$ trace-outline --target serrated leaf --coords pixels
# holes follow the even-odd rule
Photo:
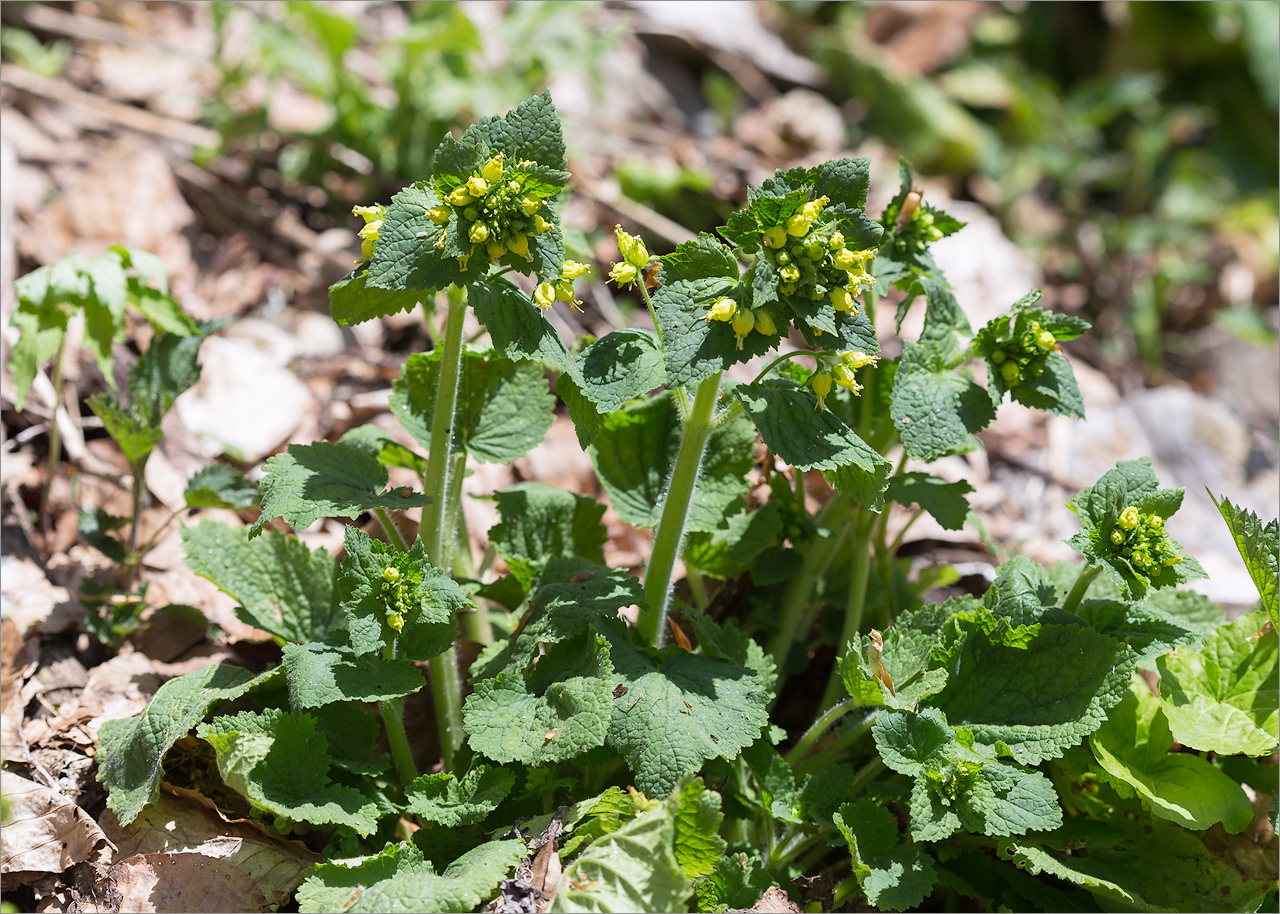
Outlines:
[[[149,419],[134,408],[124,405],[111,393],[103,392],[91,396],[87,402],[90,408],[102,421],[104,428],[120,448],[125,458],[131,465],[136,466],[146,459],[163,438],[163,431],[150,423]]]
[[[1162,705],[1175,739],[1190,748],[1226,755],[1264,756],[1276,752],[1280,712],[1277,633],[1264,612],[1255,611],[1213,631],[1200,651],[1181,649],[1157,659]]]
[[[205,324],[200,328],[202,332],[189,335],[162,333],[156,335],[146,351],[130,371],[129,392],[132,409],[148,424],[158,430],[162,420],[172,407],[178,396],[198,382],[201,375],[198,353],[206,332],[216,329],[221,324]]]
[[[370,423],[347,430],[339,440],[339,444],[348,444],[357,446],[369,452],[385,467],[395,466],[412,470],[421,477],[425,472],[427,464],[426,459],[402,445],[386,432],[375,424]]]
[[[928,462],[951,452],[969,448],[973,435],[987,427],[996,415],[985,390],[963,375],[942,366],[940,355],[932,345],[908,342],[904,343],[904,353],[899,362],[894,384],[890,413],[907,452],[913,458]]]
[[[123,826],[131,823],[158,794],[163,758],[170,748],[200,722],[214,704],[235,699],[247,692],[255,682],[253,675],[244,669],[225,665],[216,665],[167,681],[152,697],[142,714],[132,718],[105,721],[100,729],[97,780],[108,789],[107,804]]]
[[[672,394],[665,393],[648,400],[636,402],[604,418],[587,451],[616,512],[626,521],[636,527],[654,526],[660,517],[660,507],[680,445],[682,428]],[[686,532],[710,532],[720,525],[727,509],[750,487],[746,475],[754,464],[755,435],[750,423],[740,417],[715,429],[709,438],[686,525]]]
[[[831,204],[841,204],[855,210],[861,210],[865,205],[870,182],[870,159],[866,157],[828,160],[813,168],[811,172],[815,193],[830,197]]]
[[[1259,592],[1262,605],[1270,617],[1273,627],[1280,627],[1280,528],[1280,523],[1273,519],[1264,526],[1256,513],[1234,505],[1225,496],[1219,501],[1209,493],[1232,534],[1245,565]]]
[[[509,770],[479,764],[472,767],[460,781],[448,773],[422,775],[406,786],[407,810],[437,825],[454,827],[478,824],[486,818],[509,793],[515,782],[515,775]]]
[[[528,296],[504,279],[497,279],[477,284],[469,288],[469,300],[478,318],[488,331],[495,349],[511,360],[541,363],[553,371],[575,376],[578,370],[575,361],[558,333]]]
[[[769,888],[775,884],[773,878],[765,867],[759,854],[753,851],[750,855],[740,851],[723,856],[713,872],[696,883],[695,888],[699,912],[719,912],[731,909],[746,910],[754,906]]]
[[[378,508],[401,510],[431,504],[431,496],[398,489],[383,490],[388,481],[387,471],[372,454],[355,445],[322,441],[309,445],[293,445],[284,453],[275,455],[266,461],[262,482],[262,513],[249,530],[251,536],[257,535],[265,523],[278,517],[299,531],[322,517],[340,517],[355,518],[366,511]]]
[[[744,750],[741,757],[755,777],[764,810],[774,819],[781,822],[801,825],[804,821],[801,815],[800,794],[792,768],[767,739],[761,738]]]
[[[1096,630],[1129,645],[1136,653],[1139,668],[1147,668],[1160,655],[1176,648],[1190,646],[1201,641],[1202,637],[1193,623],[1170,614],[1159,608],[1149,595],[1147,600],[1132,602],[1098,599],[1086,599],[1076,608],[1076,614]],[[1175,595],[1178,591],[1166,591]]]
[[[442,875],[436,875],[417,847],[407,843],[389,846],[376,856],[350,867],[335,863],[317,864],[297,891],[299,910],[305,914],[339,911],[363,914],[382,912],[397,914],[426,911],[473,911],[497,893],[499,884],[527,854],[523,840],[489,841],[466,852],[447,867]]]
[[[528,160],[555,169],[565,169],[565,150],[560,121],[549,91],[544,92],[525,101],[504,115],[483,118],[467,129],[463,139],[483,140],[493,152],[503,152],[510,160]]]
[[[336,588],[337,564],[323,547],[312,552],[306,544],[279,531],[268,531],[266,535],[250,541],[247,530],[207,521],[181,530],[188,566],[194,573],[207,578],[240,604],[237,614],[245,621],[284,640],[303,643],[323,641],[329,633],[342,626],[342,616]]]
[[[121,529],[129,523],[129,518],[111,515],[100,508],[90,511],[81,511],[77,518],[77,529],[89,545],[101,552],[111,560],[123,564],[127,557],[124,544],[117,538],[109,535],[113,532]]]
[[[269,709],[261,713],[245,712],[216,718],[198,728],[198,735],[213,747],[223,781],[247,799],[255,809],[315,825],[329,824],[350,826],[366,837],[376,829],[380,804],[358,789],[332,783],[329,774],[331,761],[325,736],[317,730],[314,716]]]
[[[1253,811],[1249,800],[1239,784],[1200,756],[1184,753],[1168,754],[1174,740],[1159,700],[1141,679],[1135,678],[1126,696],[1110,713],[1106,722],[1090,738],[1090,745],[1097,760],[1122,796],[1139,795],[1154,815],[1196,831],[1207,829],[1220,821],[1228,833],[1238,834],[1253,820]]]
[[[1046,617],[1046,610],[1054,607],[1056,600],[1055,589],[1042,565],[1024,556],[1015,556],[999,566],[995,580],[982,600],[995,617],[1006,619],[1015,626],[1031,625],[1043,621],[1066,621]]]
[[[727,660],[679,651],[662,655],[660,659],[636,649],[616,624],[606,631],[611,640],[615,687],[622,686],[628,691],[614,702],[614,712],[609,725],[608,744],[617,749],[634,771],[636,787],[651,796],[667,796],[681,776],[697,771],[706,760],[720,756],[731,758],[756,739],[769,720],[765,708],[771,696],[758,673]]]
[[[644,605],[643,592],[639,581],[624,570],[597,565],[586,560],[573,557],[550,559],[541,574],[530,600],[530,611],[523,629],[523,636],[542,642],[557,642],[582,634],[589,625],[617,620],[620,609],[634,605]]]
[[[901,843],[896,825],[890,812],[866,798],[842,805],[833,817],[835,826],[844,838],[852,857],[854,874],[869,902],[879,910],[902,911],[918,906],[931,892],[936,879],[932,857],[912,843]]]
[[[583,352],[580,361],[581,392],[593,403],[599,413],[606,414],[617,411],[634,399],[665,385],[666,375],[662,348],[652,332],[640,329],[625,328],[612,332],[588,346]]]
[[[911,808],[911,836],[917,841],[943,840],[961,826],[971,832],[992,835],[1019,834],[1034,830],[1051,830],[1061,824],[1062,815],[1053,786],[1042,773],[982,756],[961,742],[941,711],[928,707],[917,714],[881,710],[871,730],[884,763],[893,770],[914,777]]]
[[[435,193],[422,181],[401,189],[394,197],[384,214],[377,241],[363,277],[365,289],[360,290],[348,285],[341,291],[344,300],[358,315],[384,306],[369,304],[374,289],[399,294],[397,301],[406,301],[410,295],[419,300],[454,284],[483,278],[483,269],[478,269],[470,276],[460,270],[457,259],[435,247],[443,231],[426,216],[426,211],[439,203]],[[346,302],[347,290],[354,301]],[[380,295],[374,301],[386,298]]]
[[[551,912],[674,911],[685,910],[692,886],[675,854],[676,819],[672,812],[674,799],[642,813],[619,829],[597,839],[563,870],[559,888],[551,903]]]
[[[257,503],[259,497],[258,486],[234,467],[225,463],[213,463],[199,471],[191,477],[184,491],[185,504],[189,508],[218,508],[236,510],[252,507]]]
[[[812,775],[806,777],[800,793],[800,807],[802,817],[827,827],[834,827],[833,816],[840,805],[853,795],[855,783],[854,770],[850,764],[840,763],[821,770]]]
[[[284,644],[282,663],[289,689],[291,707],[296,710],[320,708],[336,702],[347,701],[376,702],[390,700],[414,693],[426,685],[422,673],[407,660],[387,660],[373,656],[355,657],[350,651],[329,645],[313,643],[304,645]]]
[[[884,494],[885,499],[904,505],[919,504],[922,510],[932,515],[945,530],[961,530],[970,508],[964,495],[975,490],[966,481],[949,482],[933,475],[921,472],[909,472],[896,475],[890,479]]]
[[[604,563],[603,546],[609,534],[600,522],[606,507],[593,499],[540,483],[526,483],[494,494],[501,522],[490,529],[489,539],[512,573],[526,589],[536,574],[550,558],[577,556],[600,565]]]
[[[783,382],[765,382],[733,387],[733,393],[742,404],[746,413],[756,425],[769,449],[800,470],[821,469],[838,491],[872,510],[880,510],[891,467],[886,459],[872,448],[830,410],[816,408],[816,401],[809,392],[793,386],[783,386]]]
[[[713,872],[725,851],[727,844],[719,834],[723,818],[720,794],[706,789],[701,777],[684,780],[673,793],[668,805],[674,806],[675,826],[673,849],[677,861],[688,878],[697,879]]]
[[[1173,824],[1130,822],[1119,816],[1106,822],[1074,817],[1055,832],[1030,839],[998,841],[998,856],[1035,875],[1045,874],[1086,889],[1113,907],[1116,901],[1142,910],[1165,911],[1217,910],[1255,911],[1270,887],[1267,882],[1246,881],[1207,849],[1199,836]]]
[[[338,325],[353,325],[403,312],[412,311],[423,298],[430,298],[430,294],[414,288],[395,290],[375,287],[368,284],[369,273],[366,265],[361,264],[340,280],[329,287],[329,303],[331,316]]]
[[[398,658],[415,661],[429,660],[447,649],[457,634],[453,616],[470,604],[467,597],[451,578],[428,561],[420,539],[414,541],[406,553],[372,538],[352,525],[345,529],[345,556],[342,561],[337,586],[342,609],[346,617],[351,646],[357,655],[380,652],[394,640]]]
[[[929,702],[943,711],[952,725],[970,730],[976,740],[989,746],[1005,743],[1017,761],[1031,765],[1059,756],[1069,747],[1079,743],[1102,724],[1108,710],[1123,698],[1137,658],[1125,644],[1081,626],[1044,623],[1029,627],[1017,638],[1002,638],[997,630],[959,619],[952,623],[970,631],[951,659],[947,686]]]
[[[551,393],[539,365],[514,362],[494,352],[471,351],[464,352],[461,366],[453,431],[454,446],[480,462],[507,463],[524,456],[540,443],[554,421],[555,397]],[[429,447],[437,391],[440,384],[440,355],[438,351],[410,355],[392,389],[391,410],[403,427],[424,447]]]
[[[536,639],[526,638],[524,649],[515,651],[512,663],[494,677],[478,681],[464,705],[464,719],[472,749],[496,761],[535,765],[548,764],[572,758],[605,742],[613,703],[612,666],[608,642],[589,628],[581,634],[549,645],[539,657]]]

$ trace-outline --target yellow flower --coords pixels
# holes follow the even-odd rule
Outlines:
[[[507,240],[506,245],[508,250],[528,260],[532,259],[529,253],[529,243],[527,235],[521,234],[517,234]]]
[[[482,222],[477,222],[472,224],[468,231],[468,236],[471,242],[478,244],[483,243],[489,238],[489,228]]]
[[[493,183],[499,181],[503,174],[503,153],[499,153],[482,168],[481,176],[486,182]]]
[[[575,279],[589,274],[590,270],[589,265],[574,261],[566,260],[563,264],[561,274],[562,277],[569,280]]]
[[[732,298],[724,297],[714,303],[704,318],[708,321],[714,320],[723,321],[731,321],[737,312],[737,304]]]
[[[554,224],[546,221],[540,214],[538,215],[534,215],[535,230],[537,234],[542,234],[555,228]]]
[[[787,228],[778,224],[764,231],[763,244],[767,247],[774,249],[782,248],[785,244],[787,239]]]
[[[445,197],[445,201],[454,206],[466,206],[472,198],[466,185],[459,185]]]
[[[526,195],[521,200],[520,206],[523,212],[527,215],[531,216],[538,212],[542,207],[543,203],[541,199],[532,195]]]
[[[732,319],[732,325],[736,338],[737,350],[743,349],[743,342],[745,338],[752,330],[755,326],[755,318],[753,312],[749,310],[738,310],[734,315]]]
[[[754,325],[756,330],[760,333],[767,336],[777,334],[778,331],[774,320],[771,314],[767,310],[759,309],[754,312]]]
[[[554,302],[556,297],[556,289],[550,282],[542,282],[534,289],[534,300],[541,309],[546,310],[550,308]]]
[[[1132,506],[1127,506],[1121,513],[1117,520],[1117,525],[1125,530],[1131,530],[1138,525],[1140,517],[1139,513],[1136,507]]]
[[[375,242],[378,237],[383,222],[379,219],[368,223],[361,228],[357,235],[361,238],[361,255],[362,259],[367,260],[372,257]]]
[[[854,304],[848,290],[837,286],[829,291],[828,296],[834,308],[838,312],[852,312],[854,309]]]
[[[443,206],[437,206],[426,209],[426,215],[432,223],[438,226],[443,226],[448,222],[450,214],[450,208]]]
[[[490,257],[495,259],[499,258],[505,254],[507,250],[507,246],[501,242],[491,241],[486,244],[486,251]]]
[[[1019,367],[1016,362],[1006,362],[999,367],[1001,375],[1007,385],[1014,385],[1020,380],[1021,376]]]
[[[467,189],[471,196],[478,199],[484,197],[488,190],[488,183],[484,178],[479,175],[473,175],[467,182]]]
[[[880,358],[876,355],[869,355],[857,350],[848,350],[841,354],[842,363],[853,370],[857,370],[868,365],[877,365]]]
[[[637,236],[631,235],[623,231],[620,225],[615,225],[615,231],[617,236],[618,248],[625,262],[639,269],[643,269],[648,263],[650,258],[643,240]]]
[[[825,370],[819,370],[811,376],[809,382],[817,397],[818,401],[818,408],[825,409],[825,397],[830,394],[832,388],[833,380],[831,373]]]
[[[632,264],[623,262],[613,264],[608,277],[615,283],[621,286],[628,285],[636,281],[640,271]]]
[[[862,386],[856,380],[854,373],[847,365],[841,363],[832,367],[831,373],[836,384],[849,390],[855,395],[861,394]]]

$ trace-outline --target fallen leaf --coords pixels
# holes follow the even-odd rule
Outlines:
[[[801,908],[792,901],[785,891],[775,886],[770,886],[750,910],[762,914],[799,914]]]
[[[11,884],[29,882],[47,873],[61,873],[69,867],[87,861],[107,861],[115,851],[115,847],[88,813],[57,792],[13,773],[6,771],[0,773],[0,788],[6,801],[8,817],[0,837],[0,871]]]
[[[257,912],[274,910],[252,878],[230,861],[211,858],[200,854],[144,854],[130,857],[111,867],[116,889],[121,893],[120,910],[148,914],[155,912]]]

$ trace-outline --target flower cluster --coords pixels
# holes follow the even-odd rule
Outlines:
[[[361,240],[361,259],[367,261],[372,257],[374,245],[379,236],[386,208],[382,203],[366,206],[357,205],[352,209],[353,214],[361,217],[365,223],[358,233]]]
[[[1164,568],[1176,565],[1183,561],[1183,557],[1174,545],[1164,527],[1164,518],[1159,515],[1142,513],[1137,507],[1130,505],[1121,512],[1110,535],[1113,552],[1123,557],[1138,571],[1149,577],[1154,577]]]
[[[743,342],[750,333],[754,331],[765,335],[776,335],[778,331],[773,317],[767,310],[743,308],[732,298],[722,297],[712,305],[705,317],[708,322],[713,320],[731,323],[736,339],[737,349],[743,349]]]
[[[556,228],[547,218],[550,214],[543,196],[528,186],[530,170],[538,166],[533,162],[517,162],[509,171],[504,165],[502,153],[498,153],[476,172],[454,186],[444,195],[442,204],[427,209],[427,216],[437,226],[447,226],[455,216],[459,243],[465,247],[469,242],[469,249],[457,258],[463,271],[472,256],[481,251],[492,261],[511,253],[530,261],[529,238]],[[442,232],[436,248],[444,248],[447,234]]]
[[[609,274],[610,280],[623,287],[634,285],[640,278],[650,259],[647,249],[642,239],[624,232],[619,224],[615,227],[618,243],[618,249],[624,260],[613,264]]]
[[[387,624],[397,633],[402,631],[405,623],[405,615],[409,612],[408,581],[395,566],[389,565],[383,569],[383,579],[385,583],[384,594],[386,608],[385,612]]]
[[[581,303],[576,300],[573,285],[573,280],[590,273],[589,265],[569,260],[564,262],[560,276],[556,280],[540,282],[535,288],[533,296],[534,301],[543,311],[551,308],[555,300],[559,300],[577,308]]]
[[[830,393],[834,384],[849,390],[854,397],[860,394],[863,386],[856,381],[856,371],[865,366],[878,364],[879,356],[866,354],[856,350],[850,350],[840,354],[833,364],[820,363],[820,367],[810,376],[809,384],[816,394],[818,401],[817,408],[821,409],[825,408],[825,399]]]
[[[1024,379],[1027,367],[1034,360],[1057,349],[1057,341],[1053,333],[1043,328],[1039,321],[1034,319],[1027,322],[1020,333],[1015,332],[1011,339],[999,342],[988,356],[992,364],[996,366],[1006,386],[1014,387]]]
[[[865,288],[871,287],[874,281],[867,269],[869,262],[875,255],[874,251],[858,251],[847,248],[844,235],[830,222],[820,222],[820,216],[830,198],[823,196],[806,203],[783,223],[765,228],[763,235],[763,255],[771,260],[779,279],[778,292],[784,298],[800,297],[813,301],[828,300],[837,312],[858,313],[854,298]]]

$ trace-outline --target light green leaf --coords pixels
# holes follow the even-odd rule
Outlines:
[[[430,822],[449,827],[473,825],[483,821],[509,793],[515,782],[515,776],[511,771],[480,764],[472,766],[460,782],[450,773],[422,775],[406,786],[407,810]]]
[[[936,879],[932,857],[914,844],[901,842],[896,825],[889,811],[867,799],[843,804],[833,817],[834,824],[844,838],[852,857],[854,874],[869,902],[879,910],[902,911],[918,906],[931,892]]]
[[[383,217],[377,241],[363,277],[364,289],[353,287],[360,279],[352,280],[352,285],[344,286],[338,292],[345,311],[350,308],[353,317],[390,307],[388,299],[381,295],[374,297],[374,289],[397,294],[395,301],[404,303],[411,297],[420,300],[446,288],[451,284],[483,279],[484,272],[479,263],[471,275],[461,271],[457,259],[435,247],[443,232],[425,214],[440,202],[427,183],[421,181],[404,188],[394,195]]]
[[[577,556],[600,565],[604,563],[603,546],[609,534],[600,521],[606,507],[593,499],[540,483],[526,483],[494,494],[501,522],[489,530],[489,540],[525,589],[550,558]]]
[[[1229,499],[1223,497],[1220,502],[1210,493],[1212,499],[1232,533],[1242,558],[1259,592],[1263,607],[1267,612],[1274,627],[1280,627],[1280,531],[1280,525],[1274,518],[1264,526],[1254,512],[1233,505]]]
[[[911,810],[911,834],[916,841],[939,841],[961,828],[990,836],[1051,830],[1062,823],[1062,813],[1051,781],[1039,772],[980,755],[967,745],[973,738],[965,730],[963,743],[940,710],[928,707],[917,714],[881,710],[871,730],[883,760],[890,769],[914,777]]]
[[[1181,649],[1157,659],[1162,706],[1176,740],[1191,748],[1227,755],[1265,756],[1277,750],[1277,730],[1280,725],[1280,696],[1278,692],[1277,633],[1264,612],[1255,611],[1215,630],[1200,651]]]
[[[1249,800],[1239,784],[1199,756],[1183,753],[1168,754],[1174,740],[1159,700],[1141,679],[1135,677],[1126,696],[1110,713],[1106,722],[1090,738],[1090,744],[1098,761],[1122,796],[1139,795],[1155,815],[1196,831],[1207,829],[1219,821],[1229,833],[1238,834],[1253,820],[1253,811]]]
[[[1086,599],[1077,607],[1076,614],[1098,631],[1127,644],[1136,652],[1139,667],[1148,668],[1158,656],[1176,648],[1189,646],[1200,642],[1202,638],[1191,621],[1170,614],[1159,608],[1153,600],[1157,592],[1150,592],[1147,599],[1135,602],[1098,599]],[[1163,591],[1164,594],[1194,594],[1189,591]],[[1221,611],[1212,607],[1220,616]]]
[[[733,392],[759,430],[766,445],[776,454],[800,470],[818,469],[823,471],[838,491],[872,510],[880,510],[891,467],[887,460],[867,444],[830,410],[817,409],[816,399],[806,390],[793,386],[783,386],[784,382],[765,382],[734,387]]]
[[[747,910],[754,906],[769,888],[775,884],[773,878],[765,867],[759,853],[753,852],[749,855],[742,851],[726,854],[708,877],[697,881],[695,888],[699,912],[720,912],[730,909]]]
[[[554,421],[555,400],[538,364],[514,362],[494,352],[465,351],[463,355],[453,433],[454,446],[480,462],[506,463],[524,456],[540,443]],[[437,390],[440,384],[440,355],[437,351],[411,355],[393,385],[390,408],[403,427],[424,447],[429,447]]]
[[[306,544],[279,531],[268,531],[265,536],[250,541],[247,530],[207,521],[196,526],[181,528],[188,568],[211,581],[240,604],[237,614],[246,622],[285,640],[303,643],[323,641],[329,633],[342,626],[342,615],[336,589],[337,563],[322,547],[312,553]]]
[[[214,704],[235,699],[246,693],[256,683],[251,673],[238,667],[216,665],[167,681],[153,696],[142,714],[132,718],[106,721],[100,730],[97,780],[108,789],[107,805],[116,815],[121,825],[129,825],[158,794],[163,758],[170,748],[200,722]]]
[[[283,648],[282,662],[289,688],[290,702],[294,710],[321,708],[332,703],[352,700],[364,702],[386,701],[414,693],[426,685],[422,674],[409,660],[387,660],[377,657],[356,657],[349,650],[316,643],[301,645],[286,643]]]
[[[184,491],[184,499],[188,508],[217,508],[237,510],[251,507],[257,503],[259,497],[258,486],[230,464],[214,462],[191,477]]]
[[[932,515],[944,529],[959,530],[963,527],[969,508],[965,495],[973,490],[972,486],[964,480],[950,483],[938,477],[922,472],[910,472],[896,475],[890,479],[884,495],[886,499],[907,506],[916,503],[925,511]]]
[[[7,366],[13,375],[15,391],[14,398],[15,407],[22,410],[39,366],[49,363],[58,351],[64,338],[68,319],[67,311],[57,308],[48,308],[34,314],[16,308],[11,319],[11,324],[19,329],[19,337],[13,348],[7,361]],[[105,376],[110,384],[114,386],[114,377],[110,373]]]
[[[122,404],[114,394],[103,392],[91,396],[87,401],[90,408],[103,422],[103,426],[119,447],[130,465],[137,466],[146,459],[163,438],[163,432],[136,408]]]
[[[788,763],[766,738],[760,738],[744,750],[741,757],[755,777],[763,806],[770,816],[777,821],[794,824],[802,824],[804,820],[801,815],[800,792],[797,788],[794,772]]]
[[[726,848],[726,842],[718,835],[724,817],[721,811],[721,798],[718,793],[706,789],[701,778],[690,778],[681,782],[673,793],[668,805],[674,807],[675,829],[673,848],[676,859],[686,876],[691,879],[707,876],[714,871]]]
[[[284,453],[275,455],[266,461],[262,483],[262,513],[250,528],[250,536],[256,535],[268,521],[280,517],[296,529],[303,529],[321,517],[356,517],[368,510],[379,507],[393,511],[424,506],[432,501],[431,496],[398,489],[383,491],[388,481],[387,471],[372,454],[355,445],[321,441],[310,445],[293,445]]]
[[[606,414],[619,410],[630,401],[663,386],[665,382],[665,370],[662,350],[654,334],[643,329],[626,328],[612,332],[588,346],[583,352],[580,359],[582,392],[593,404],[599,413]]]
[[[380,804],[356,788],[331,783],[329,775],[331,760],[325,736],[316,730],[316,719],[310,715],[269,709],[261,713],[246,712],[220,717],[199,727],[197,734],[213,747],[223,782],[246,798],[255,809],[315,825],[347,825],[366,837],[376,829]]]

